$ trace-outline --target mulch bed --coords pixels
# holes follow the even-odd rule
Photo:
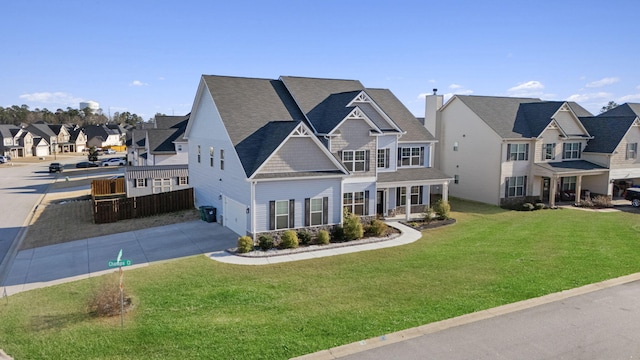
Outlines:
[[[420,231],[432,229],[448,225],[455,224],[456,220],[451,218],[442,220],[435,219],[428,223],[423,221],[419,221],[401,222],[403,224],[410,227]]]

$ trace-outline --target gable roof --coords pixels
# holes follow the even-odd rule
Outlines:
[[[403,134],[399,141],[403,142],[432,141],[436,139],[400,101],[389,89],[379,89],[367,88],[366,92],[372,99],[398,127],[402,130]]]
[[[612,154],[632,125],[637,118],[637,115],[627,116],[604,116],[600,115],[595,117],[581,117],[580,120],[590,134],[594,136],[587,144],[583,152],[603,153]]]
[[[246,138],[235,147],[237,153],[240,158],[247,177],[251,176],[289,135],[300,123],[292,121],[274,121],[267,123],[262,127]]]
[[[625,103],[607,111],[597,116],[630,116],[634,115],[636,116],[640,116],[640,103]]]
[[[155,128],[158,129],[185,128],[190,117],[190,114],[182,116],[178,116],[156,115],[155,118]]]
[[[56,137],[56,135],[49,126],[49,124],[41,123],[35,123],[28,126],[27,130],[31,132],[36,136],[42,137],[48,139],[52,137]]]
[[[17,134],[16,130],[20,130],[20,128],[14,125],[10,124],[0,124],[0,138],[12,138]]]

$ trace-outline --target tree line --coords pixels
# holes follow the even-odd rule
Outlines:
[[[0,107],[0,124],[12,124],[18,126],[24,124],[28,125],[41,121],[51,124],[75,124],[80,126],[97,125],[101,124],[114,123],[122,125],[128,124],[135,126],[137,123],[145,121],[139,116],[128,112],[115,112],[111,119],[104,115],[100,109],[95,114],[89,108],[79,109],[75,109],[68,107],[64,110],[60,108],[53,112],[45,108],[43,109],[36,108],[31,111],[27,105],[15,105],[8,107]]]

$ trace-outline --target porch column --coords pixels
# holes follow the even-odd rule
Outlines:
[[[576,181],[576,192],[575,194],[576,204],[580,204],[581,200],[581,187],[582,175],[578,175]]]
[[[549,196],[550,207],[555,207],[556,188],[557,186],[557,178],[556,176],[552,176],[550,182],[550,198]]]
[[[447,181],[442,184],[442,198],[443,202],[448,202],[448,186],[449,182]]]
[[[405,217],[406,221],[410,221],[411,207],[411,199],[410,186],[405,186]]]

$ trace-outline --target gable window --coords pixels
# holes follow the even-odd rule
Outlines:
[[[555,152],[556,144],[554,143],[550,143],[548,144],[544,144],[543,151],[543,160],[555,160]]]
[[[377,152],[377,168],[389,168],[389,157],[390,151],[389,147],[384,149],[378,149]]]
[[[363,172],[369,170],[369,150],[342,150],[342,159],[343,163],[348,170],[354,172]]]
[[[349,212],[356,215],[368,215],[368,195],[369,191],[365,191],[363,192],[352,192],[343,194],[343,208]]]
[[[171,179],[167,178],[155,178],[153,179],[153,183],[152,190],[153,188],[153,193],[158,193],[167,192],[171,191]]]
[[[269,219],[269,226],[270,230],[274,230],[292,228],[295,226],[294,218],[295,204],[295,199],[285,200],[269,201],[269,211],[270,215]]]
[[[200,163],[201,161],[201,149],[200,145],[197,145],[197,162]]]
[[[526,184],[527,176],[516,176],[514,177],[509,177],[505,178],[505,197],[520,197],[525,196],[526,192]]]
[[[178,177],[177,184],[180,185],[187,185],[188,183],[188,178],[186,177]]]
[[[224,170],[224,150],[222,149],[220,149],[220,169],[223,170]]]
[[[564,143],[563,146],[563,159],[578,159],[580,158],[581,148],[581,143],[577,142],[575,143]]]
[[[305,198],[305,226],[310,226],[326,224],[328,223],[328,197],[321,198]]]
[[[636,159],[637,157],[637,143],[629,143],[627,144],[626,155],[626,159]]]
[[[507,144],[507,161],[524,161],[528,160],[528,156],[529,144],[519,143],[521,144]]]
[[[212,147],[211,146],[209,150],[210,158],[210,167],[213,167],[214,165],[214,148]]]
[[[420,166],[424,164],[424,147],[399,147],[398,150],[398,158],[400,166]]]

